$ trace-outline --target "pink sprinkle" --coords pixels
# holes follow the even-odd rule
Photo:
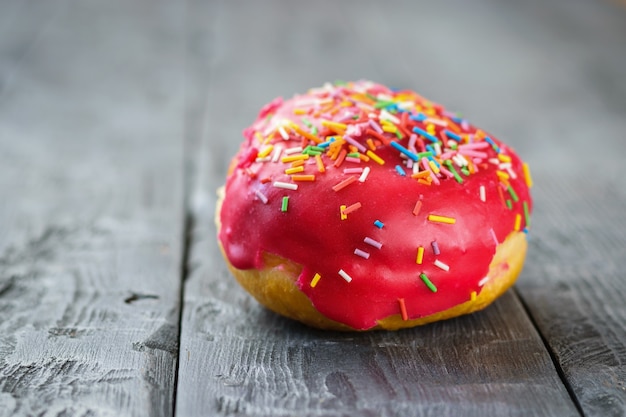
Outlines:
[[[364,146],[351,137],[347,135],[344,135],[343,138],[349,143],[355,146],[361,153],[365,153],[367,150]]]
[[[381,249],[382,247],[382,243],[373,239],[369,237],[365,237],[364,242],[365,243],[370,245],[378,249]]]
[[[471,149],[482,149],[490,147],[489,143],[485,141],[483,142],[478,142],[463,144],[458,145],[458,149],[460,150]]]
[[[344,161],[346,162],[357,163],[361,163],[361,159],[356,157],[345,157]]]
[[[499,243],[496,235],[494,230],[493,229],[492,227],[490,230],[490,233],[496,245],[496,247]]]
[[[264,203],[262,204],[267,204],[268,200],[267,196],[264,195],[261,191],[257,190],[256,189],[255,193],[258,198]]]
[[[383,134],[383,131],[379,124],[373,120],[369,119],[369,124],[377,133],[382,134]]]
[[[344,174],[352,174],[361,173],[363,172],[363,168],[345,168],[343,171]]]
[[[429,162],[427,158],[424,156],[421,160],[422,165],[426,171],[427,170],[429,172],[431,177],[433,181],[436,185],[440,185],[440,181],[432,170],[428,162]]]
[[[463,150],[459,150],[459,153],[465,155],[465,156],[483,158],[487,158],[488,154],[485,152],[477,151],[469,149],[465,149]]]
[[[371,256],[370,255],[369,253],[357,248],[357,249],[354,250],[354,254],[361,257],[365,259],[367,259]]]
[[[451,178],[455,176],[448,170],[442,166],[439,168],[441,172],[449,178]]]

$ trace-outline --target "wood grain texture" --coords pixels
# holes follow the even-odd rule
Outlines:
[[[2,2],[0,19],[0,196],[0,416],[60,415],[109,416],[172,415],[175,373],[177,359],[181,245],[183,218],[183,7],[167,2],[92,2],[49,1],[43,2]]]
[[[211,415],[266,416],[266,415],[347,416],[349,415],[399,416],[399,415],[579,415],[558,375],[541,339],[514,292],[509,292],[485,312],[430,326],[395,333],[340,334],[312,330],[263,310],[243,292],[228,273],[216,245],[213,222],[216,189],[224,180],[228,158],[239,148],[240,132],[254,118],[257,109],[279,93],[286,96],[332,78],[371,78],[395,85],[407,85],[422,90],[420,79],[431,96],[448,96],[456,104],[471,101],[447,80],[458,57],[438,53],[453,49],[465,59],[490,59],[499,67],[515,54],[503,51],[499,62],[499,44],[482,45],[477,51],[467,52],[456,43],[463,42],[461,32],[487,40],[494,35],[481,29],[489,21],[491,31],[501,30],[502,42],[516,42],[502,17],[495,30],[491,19],[498,18],[498,11],[465,9],[462,2],[446,2],[445,4],[397,2],[396,7],[382,8],[378,2],[224,2],[215,10],[210,40],[216,48],[211,66],[205,130],[195,154],[199,156],[197,181],[189,203],[195,218],[190,263],[194,268],[186,283],[181,331],[180,370],[177,390],[177,416]],[[420,43],[414,54],[404,52],[409,44],[390,42],[389,39],[410,39],[416,27],[438,31],[438,44]],[[474,13],[472,28],[437,23],[452,6]],[[476,80],[466,88],[478,90],[498,74],[482,74],[478,67],[461,81]],[[489,119],[489,97],[474,106],[477,116]],[[381,50],[395,58],[394,66],[376,58]],[[426,65],[423,57],[432,57],[436,62]],[[489,90],[494,98],[505,91]],[[257,17],[237,25],[245,16]],[[519,69],[523,76],[534,69]]]

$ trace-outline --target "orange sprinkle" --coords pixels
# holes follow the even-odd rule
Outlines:
[[[422,205],[422,201],[420,200],[418,200],[415,205],[412,213],[416,216],[418,215],[421,209]]]
[[[407,312],[404,298],[399,298],[398,300],[401,314],[402,318],[404,321],[408,320],[408,316]]]
[[[341,149],[338,156],[335,161],[334,165],[335,167],[339,167],[343,162],[344,161],[347,154],[347,152],[345,149]]]
[[[370,159],[371,158],[366,155],[359,153],[359,159],[360,159],[365,162],[368,162]]]
[[[335,192],[339,191],[357,180],[357,176],[351,176],[333,186],[332,188]]]
[[[377,149],[376,148],[372,139],[370,138],[369,137],[366,141],[366,143],[370,149],[371,150],[373,151]]]
[[[322,141],[319,137],[318,137],[302,129],[301,127],[294,123],[292,126],[294,130],[302,136],[318,144],[323,142]]]
[[[269,182],[271,181],[271,177],[265,177],[260,180],[260,183],[264,184]]]
[[[342,212],[342,214],[347,215],[356,210],[362,207],[361,203],[359,202],[357,202],[347,207],[343,206],[345,207]]]
[[[310,182],[315,181],[315,175],[308,175],[304,174],[306,175],[292,175],[291,178],[294,181],[306,181]]]
[[[325,172],[325,167],[321,157],[321,155],[315,155],[315,158],[317,166],[319,172]]]
[[[430,186],[432,181],[427,181],[421,178],[419,178],[418,181],[419,183]]]
[[[300,160],[295,161],[291,163],[291,166],[292,168],[302,166],[305,164],[305,160],[304,159],[300,159]]]
[[[430,178],[430,172],[428,171],[421,171],[417,173],[411,175],[411,177],[415,179],[426,178]]]

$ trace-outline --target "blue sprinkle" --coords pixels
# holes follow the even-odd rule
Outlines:
[[[328,147],[331,143],[335,141],[335,137],[330,137],[330,139],[328,141],[321,143],[315,146],[317,146],[323,148],[324,148]]]
[[[439,168],[441,167],[440,163],[431,156],[427,156],[428,160],[431,161]]]
[[[380,229],[382,229],[384,225],[384,223],[379,220],[376,220],[374,223],[374,225]]]
[[[414,132],[423,136],[431,141],[431,142],[436,143],[439,141],[438,139],[427,132],[419,128],[415,127],[413,128],[413,132]]]
[[[408,157],[414,161],[418,161],[419,160],[418,156],[414,153],[410,151],[396,141],[393,141],[389,144],[393,147],[400,152],[404,154]]]
[[[406,176],[406,174],[404,170],[400,165],[396,165],[395,168],[396,171],[402,176]]]
[[[484,140],[488,142],[497,153],[500,153],[500,149],[499,148],[493,141],[490,137],[485,137]]]
[[[421,122],[427,119],[427,116],[422,113],[418,113],[417,115],[413,115],[409,116],[410,119],[416,121]]]
[[[444,130],[444,132],[447,136],[452,138],[458,141],[462,140],[461,139],[461,137],[455,133],[449,130]]]

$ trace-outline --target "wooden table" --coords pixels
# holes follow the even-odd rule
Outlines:
[[[0,0],[0,416],[461,416],[626,416],[626,186],[622,178],[626,154],[626,6],[618,0],[332,1]],[[241,132],[264,102],[334,80],[362,78],[414,89],[454,109],[511,144],[533,166],[535,208],[528,261],[517,285],[484,312],[398,333],[343,334],[311,330],[263,310],[235,284],[218,252],[213,221],[216,188],[224,182],[226,163],[238,147]]]

